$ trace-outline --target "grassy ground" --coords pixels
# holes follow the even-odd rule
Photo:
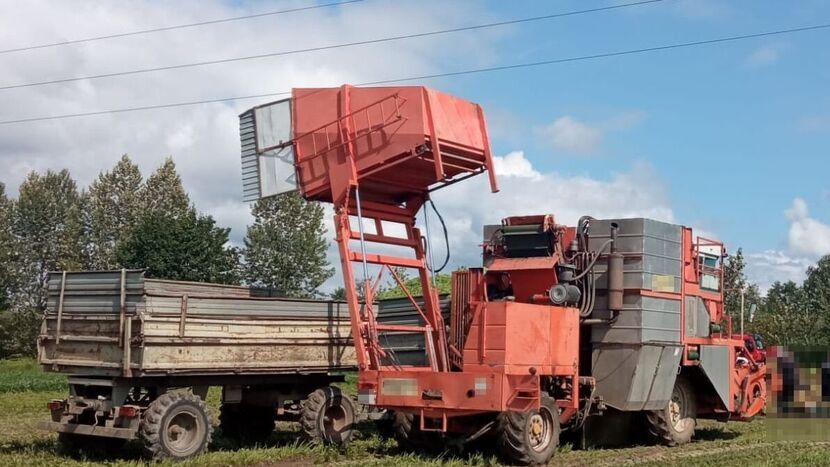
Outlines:
[[[830,443],[771,442],[766,439],[763,420],[751,422],[722,424],[706,421],[700,422],[694,443],[675,448],[666,448],[655,446],[638,446],[615,449],[572,450],[569,444],[561,446],[552,465],[647,465],[652,466],[675,465],[691,466],[726,465],[830,465]],[[55,449],[55,434],[37,431],[36,422],[47,417],[46,403],[51,399],[64,397],[65,378],[42,373],[32,360],[0,361],[0,465],[98,465],[102,463],[126,466],[144,464],[140,456],[140,446],[131,444],[114,458],[74,459],[59,456]],[[176,465],[185,466],[255,465],[262,466],[325,464],[334,465],[441,465],[452,466],[475,465],[486,466],[499,464],[493,453],[481,453],[422,455],[399,452],[395,442],[379,436],[371,425],[361,426],[363,434],[346,448],[308,446],[298,442],[297,426],[282,423],[264,446],[250,447],[239,446],[222,437],[218,429],[210,452],[194,460]],[[218,414],[219,390],[211,390],[208,400],[215,420]],[[353,377],[349,379],[344,389],[353,390]]]

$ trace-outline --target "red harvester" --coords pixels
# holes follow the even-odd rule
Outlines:
[[[296,188],[309,200],[334,203],[336,232],[359,367],[359,400],[395,411],[395,431],[400,441],[415,446],[439,436],[463,442],[494,435],[506,458],[517,463],[546,462],[555,452],[561,430],[582,431],[587,419],[612,411],[641,413],[652,436],[669,446],[690,441],[697,418],[748,419],[761,411],[765,403],[764,363],[750,358],[742,340],[731,334],[731,323],[723,310],[723,244],[694,236],[690,228],[644,219],[580,219],[576,226],[559,225],[553,215],[510,217],[484,228],[483,267],[453,272],[449,323],[445,322],[430,275],[427,245],[415,221],[432,191],[487,171],[492,192],[498,191],[483,111],[479,105],[420,86],[360,88],[345,86],[340,88],[294,89],[292,98],[255,108],[240,116],[246,196],[248,200]],[[423,318],[418,325],[387,325],[378,322],[373,298],[380,283],[390,276],[405,290]],[[384,344],[385,334],[421,334],[426,356],[424,365],[402,365]],[[413,298],[398,274],[399,267],[417,271],[424,299]],[[487,203],[485,195],[469,203]]]

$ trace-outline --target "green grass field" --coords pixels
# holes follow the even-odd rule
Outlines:
[[[809,465],[830,465],[830,443],[774,442],[766,440],[763,420],[757,420],[751,423],[734,422],[727,424],[705,421],[699,423],[695,442],[676,448],[653,446],[637,446],[620,449],[573,450],[570,445],[563,445],[553,460],[552,465],[680,465],[687,466],[730,465],[777,465],[786,466]],[[139,445],[131,444],[114,458],[71,459],[57,455],[55,445],[56,435],[36,430],[36,422],[47,417],[46,403],[51,399],[65,397],[65,377],[43,373],[33,360],[0,361],[0,465],[73,465],[144,465]],[[380,437],[370,424],[361,426],[362,434],[345,448],[308,446],[300,442],[296,425],[282,423],[264,446],[240,447],[223,438],[217,429],[210,452],[191,461],[178,464],[184,466],[258,465],[263,466],[322,464],[335,465],[444,465],[451,466],[474,465],[498,465],[498,459],[491,453],[465,453],[447,452],[436,455],[400,453],[394,441]],[[214,418],[218,415],[219,391],[212,388],[208,399]],[[344,389],[353,391],[353,377]]]

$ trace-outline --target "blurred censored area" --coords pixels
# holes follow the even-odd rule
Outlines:
[[[769,350],[767,366],[770,380],[771,393],[768,399],[767,414],[767,437],[772,440],[794,441],[798,440],[813,441],[830,441],[830,347],[774,347]]]

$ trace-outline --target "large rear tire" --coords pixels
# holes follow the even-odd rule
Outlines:
[[[548,397],[543,397],[539,409],[526,412],[504,412],[498,415],[496,426],[496,432],[499,450],[506,461],[513,464],[525,465],[538,464],[546,464],[554,454],[558,446],[560,433],[559,411],[553,399]]]
[[[311,442],[319,444],[344,444],[351,440],[355,430],[355,408],[351,399],[338,388],[333,386],[318,389],[311,393],[303,403],[300,418],[301,427]]]
[[[694,394],[691,386],[685,378],[677,376],[670,400],[664,410],[646,411],[646,420],[649,433],[655,441],[666,446],[676,446],[689,443],[694,435],[696,420],[696,410]]]
[[[152,459],[162,459],[181,460],[194,457],[205,452],[210,444],[213,427],[212,427],[207,407],[200,397],[188,392],[170,392],[160,396],[150,404],[144,415],[140,428],[140,435],[144,442],[145,455]]]

